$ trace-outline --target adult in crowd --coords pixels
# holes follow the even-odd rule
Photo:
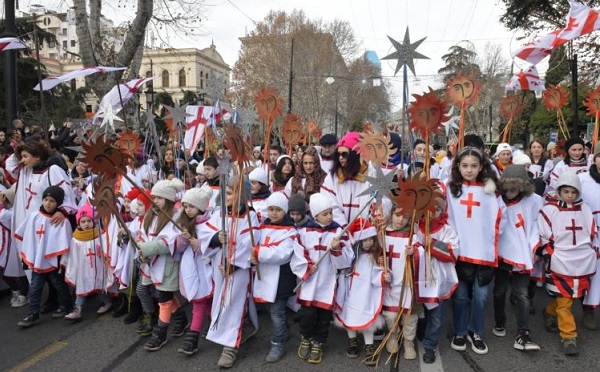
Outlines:
[[[290,180],[286,186],[285,194],[291,197],[292,195],[301,194],[305,201],[308,203],[312,194],[319,192],[327,174],[321,167],[320,160],[317,150],[313,146],[309,146],[303,153],[299,164],[298,171]]]
[[[336,145],[338,141],[334,134],[329,133],[324,135],[320,138],[319,143],[321,147],[320,161],[321,167],[325,172],[329,172],[332,168],[336,160],[335,155]]]

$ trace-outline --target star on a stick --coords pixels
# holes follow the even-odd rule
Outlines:
[[[362,192],[357,196],[369,196],[373,195],[378,203],[382,202],[384,196],[389,198],[393,189],[397,188],[397,183],[393,181],[394,175],[395,177],[395,172],[389,172],[386,176],[380,168],[375,168],[375,177],[365,176],[366,180],[370,183],[370,187]]]
[[[395,76],[402,66],[407,65],[415,77],[416,75],[414,68],[414,59],[429,59],[429,58],[415,51],[419,46],[427,37],[423,38],[411,45],[410,40],[408,26],[405,33],[404,39],[402,44],[388,36],[388,38],[393,45],[396,51],[382,58],[382,60],[389,59],[397,59],[397,63],[394,74]]]
[[[164,117],[163,119],[173,119],[174,124],[182,124],[186,122],[186,117],[192,116],[194,116],[186,112],[186,107],[184,106],[179,106],[178,103],[174,103],[173,107],[166,105],[163,106],[168,110],[169,114]]]
[[[124,120],[117,116],[117,112],[114,111],[112,106],[110,103],[103,111],[103,117],[100,128],[107,128],[106,133],[110,128],[110,130],[113,134],[115,132],[114,123],[115,120],[119,121],[123,121]]]

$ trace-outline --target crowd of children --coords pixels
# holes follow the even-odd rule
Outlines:
[[[536,282],[543,283],[554,298],[542,312],[547,332],[558,332],[566,355],[577,355],[577,329],[571,310],[575,298],[583,299],[585,326],[596,329],[593,309],[600,304],[600,275],[595,275],[599,263],[598,242],[600,175],[600,145],[586,157],[581,139],[567,140],[564,159],[557,164],[543,155],[544,144],[537,140],[530,145],[531,157],[500,143],[494,159],[489,159],[478,136],[467,136],[463,149],[449,146],[448,153],[429,174],[445,178],[436,183],[441,195],[434,200],[435,212],[416,221],[402,207],[386,200],[377,208],[366,208],[369,167],[354,150],[360,135],[351,131],[339,141],[331,154],[321,155],[312,147],[300,156],[302,169],[296,174],[291,157],[280,155],[275,162],[259,163],[244,176],[223,176],[217,158],[209,157],[197,167],[198,183],[193,187],[172,176],[153,182],[146,172],[143,184],[154,184],[142,192],[129,184],[119,202],[125,226],[118,227],[115,219],[98,218],[92,205],[93,191],[74,192],[82,183],[90,185],[91,175],[70,188],[65,171],[40,143],[21,145],[7,161],[7,169],[19,183],[0,193],[0,267],[13,292],[12,307],[28,306],[28,314],[17,324],[25,329],[40,322],[44,284],[48,283],[57,306],[51,316],[78,322],[88,295],[100,293],[100,314],[113,310],[120,315],[130,309],[124,323],[138,322],[134,330],[148,339],[143,348],[158,352],[170,337],[183,336],[178,352],[189,356],[197,353],[200,336],[224,347],[217,366],[227,368],[234,366],[240,345],[258,331],[257,309],[266,311],[271,318],[270,343],[264,360],[276,364],[285,354],[289,337],[287,312],[296,311],[301,339],[295,354],[313,364],[321,363],[332,322],[347,330],[347,356],[372,367],[382,349],[393,355],[403,349],[404,359],[416,359],[417,329],[422,326],[423,362],[433,364],[444,326],[445,310],[452,301],[453,335],[450,345],[454,350],[487,354],[489,349],[483,339],[487,301],[493,295],[494,323],[490,331],[499,338],[507,335],[506,295],[509,288],[516,315],[515,349],[523,351],[541,350],[531,337],[530,317]],[[425,154],[424,142],[416,142],[412,165],[396,163],[399,178],[415,175]],[[376,334],[384,331],[383,344],[377,349]],[[331,147],[332,135],[325,135],[324,145]],[[30,279],[24,275],[23,264],[32,271]],[[78,177],[88,172],[79,164]],[[328,169],[314,170],[329,161]]]

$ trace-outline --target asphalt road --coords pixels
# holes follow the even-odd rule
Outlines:
[[[98,298],[90,299],[86,305],[83,322],[74,323],[44,315],[40,324],[29,329],[20,329],[16,324],[27,312],[26,308],[12,309],[9,305],[9,296],[0,297],[0,369],[15,371],[208,371],[218,370],[216,365],[222,347],[202,339],[197,354],[189,358],[176,352],[183,342],[183,338],[170,338],[167,344],[158,352],[150,353],[143,349],[144,339],[140,339],[133,328],[108,315],[98,316],[95,312],[98,306]],[[542,346],[542,351],[526,353],[513,349],[513,336],[516,326],[510,305],[506,337],[499,338],[492,335],[492,303],[488,303],[485,339],[490,350],[488,355],[478,356],[469,349],[465,352],[457,352],[449,348],[451,329],[451,310],[447,312],[447,330],[439,348],[439,363],[434,365],[423,365],[419,359],[411,361],[400,359],[398,364],[385,363],[389,356],[384,353],[376,370],[387,371],[453,371],[498,372],[527,370],[532,371],[577,371],[600,370],[600,331],[589,331],[580,326],[581,310],[578,304],[574,308],[578,324],[580,355],[575,357],[566,357],[562,352],[558,335],[544,332],[540,309],[551,299],[539,288],[535,301],[538,312],[531,317],[532,339]],[[360,359],[350,359],[346,357],[346,332],[332,326],[323,364],[314,367],[296,357],[296,351],[299,341],[298,326],[292,322],[290,313],[291,338],[286,345],[286,355],[279,363],[269,364],[264,361],[269,345],[270,320],[268,314],[262,312],[259,316],[261,327],[257,335],[241,346],[236,364],[231,370],[244,371],[315,371],[324,369],[338,371],[354,371],[370,369],[360,363]],[[419,355],[423,350],[419,344]]]

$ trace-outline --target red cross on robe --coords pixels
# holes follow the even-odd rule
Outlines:
[[[389,245],[388,248],[388,266],[391,271],[392,267],[392,263],[394,258],[400,258],[401,254],[400,252],[394,252],[394,245]]]
[[[88,248],[88,251],[86,255],[89,259],[90,263],[90,267],[93,268],[94,268],[94,259],[92,257],[96,256],[95,255],[94,251],[92,249]]]
[[[521,213],[518,213],[517,216],[518,221],[515,225],[515,226],[517,229],[521,227],[522,228],[524,229],[524,221],[523,217]]]
[[[38,235],[40,240],[41,240],[43,236],[45,231],[44,229],[44,225],[43,223],[40,227],[40,229],[36,231],[36,235]]]
[[[459,201],[461,205],[466,205],[467,207],[467,218],[472,218],[472,208],[475,206],[479,207],[482,204],[478,201],[473,200],[473,193],[468,193],[467,195],[467,199],[463,199]]]
[[[39,193],[35,192],[31,189],[32,183],[30,182],[28,186],[25,189],[26,192],[29,193],[29,197],[25,209],[29,209],[30,203],[33,197]]]
[[[570,226],[566,226],[565,229],[571,231],[573,236],[572,239],[572,244],[575,245],[576,245],[576,231],[580,231],[584,229],[583,228],[582,226],[576,226],[575,221],[575,219],[571,219],[572,224]]]

